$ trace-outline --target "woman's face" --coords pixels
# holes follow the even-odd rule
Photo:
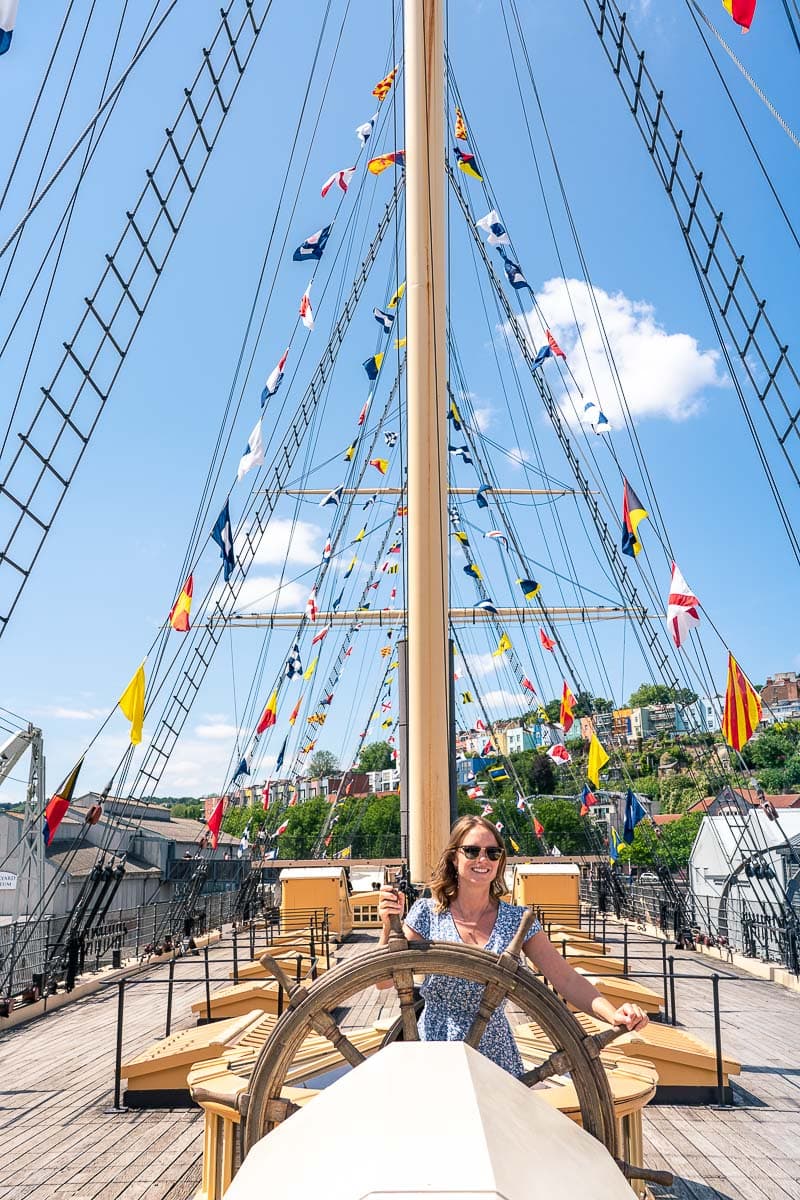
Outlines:
[[[463,834],[453,860],[458,878],[459,890],[463,887],[488,889],[498,873],[500,860],[492,862],[486,853],[487,849],[498,849],[498,839],[487,829],[481,826],[474,826]],[[477,858],[469,858],[461,847],[481,847]]]

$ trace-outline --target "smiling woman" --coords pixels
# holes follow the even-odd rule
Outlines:
[[[478,946],[499,955],[507,949],[527,912],[526,907],[508,904],[501,899],[505,892],[504,871],[506,860],[505,849],[496,827],[483,817],[467,815],[455,822],[431,881],[432,898],[416,901],[405,918],[404,933],[409,940],[448,941]],[[569,1003],[614,1025],[623,1025],[631,1030],[644,1027],[649,1018],[637,1005],[626,1003],[617,1008],[601,996],[595,987],[570,967],[535,921],[523,948],[524,954]],[[426,1004],[419,1025],[421,1038],[433,1041],[463,1040],[467,1036],[481,1001],[483,986],[466,980],[442,975],[428,975],[420,990]],[[477,1049],[515,1076],[523,1075],[524,1067],[504,1011],[505,1002],[493,1012]],[[379,908],[383,926],[380,944],[388,943],[391,917],[403,913],[403,895],[390,886],[382,887]],[[392,985],[387,981],[379,987]]]

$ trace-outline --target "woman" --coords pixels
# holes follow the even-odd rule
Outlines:
[[[408,941],[421,940],[459,942],[484,948],[498,955],[508,947],[527,910],[523,906],[509,905],[500,899],[504,891],[505,848],[496,827],[483,817],[467,815],[456,820],[431,882],[432,899],[417,900],[405,918],[404,933]],[[638,1030],[648,1024],[648,1017],[637,1005],[628,1003],[616,1008],[583,976],[574,970],[551,943],[536,920],[522,949],[534,966],[570,1004],[611,1024]],[[478,1008],[483,989],[480,984],[444,975],[427,975],[420,991],[426,1003],[419,1027],[422,1040],[443,1041],[464,1040]],[[524,1067],[504,1011],[505,1003],[492,1014],[478,1049],[514,1076],[523,1075]],[[394,887],[383,885],[378,908],[383,924],[380,946],[388,943],[392,915],[403,915],[404,897]],[[390,979],[377,985],[380,989],[392,986]]]

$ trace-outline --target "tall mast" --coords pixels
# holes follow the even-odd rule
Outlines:
[[[447,461],[445,421],[446,406],[445,145],[443,0],[406,0],[404,22],[406,183],[406,277],[408,447],[408,754],[410,874],[414,882],[427,882],[447,837],[449,825],[448,716],[448,552],[446,507]]]

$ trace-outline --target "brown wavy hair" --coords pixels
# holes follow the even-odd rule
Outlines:
[[[448,910],[458,891],[458,874],[455,865],[456,854],[465,834],[474,829],[482,828],[492,833],[502,853],[497,865],[497,872],[490,886],[490,898],[500,900],[507,890],[504,875],[507,860],[505,846],[495,825],[483,817],[475,815],[464,815],[457,820],[451,828],[449,840],[442,853],[430,883],[431,891],[436,903],[436,911],[441,912]]]

